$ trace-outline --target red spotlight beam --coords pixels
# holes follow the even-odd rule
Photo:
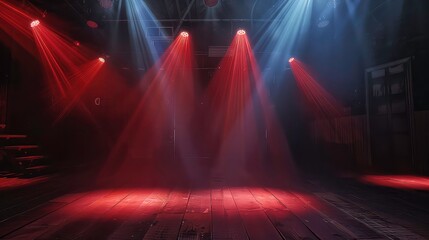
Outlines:
[[[59,107],[63,111],[58,115],[57,120],[63,117],[66,112],[75,104],[83,93],[81,86],[80,79],[74,76],[86,69],[82,69],[89,60],[93,58],[93,53],[89,50],[83,47],[77,49],[72,40],[59,32],[52,29],[42,22],[37,19],[43,15],[39,10],[31,5],[26,4],[24,9],[21,1],[10,0],[6,1],[0,1],[0,30],[2,30],[17,43],[30,53],[39,56],[41,62],[44,67],[46,79],[52,95],[56,101],[55,104],[65,104]],[[84,74],[82,77],[88,77],[86,81],[92,81],[92,76]],[[89,111],[83,106],[82,110],[90,115]],[[35,42],[37,48],[33,48]]]
[[[81,46],[77,49],[73,40],[43,24],[32,27],[32,30],[37,47],[40,53],[40,60],[43,64],[48,84],[55,101],[55,106],[59,112],[57,116],[54,120],[54,125],[64,118],[66,114],[70,112],[73,107],[79,104],[79,110],[83,113],[96,125],[98,124],[85,104],[81,103],[81,98],[89,86],[95,79],[103,63],[93,57],[94,53],[88,49]]]
[[[68,97],[68,95],[73,94],[73,88],[76,83],[71,81],[71,77],[81,70],[80,66],[82,66],[88,62],[92,57],[91,51],[82,47],[76,48],[72,40],[62,34],[58,33],[46,26],[41,24],[36,27],[32,28],[35,41],[40,54],[40,59],[44,67],[46,75],[51,82],[50,86],[52,95],[58,99],[64,99]]]
[[[177,140],[176,154],[179,158],[173,161],[173,156],[165,146],[165,142],[170,142],[171,129],[175,128],[177,138],[184,135],[186,139],[191,132],[190,117],[193,112],[192,107],[194,101],[193,90],[192,58],[193,54],[189,37],[179,35],[167,50],[158,63],[147,73],[142,81],[144,86],[148,86],[129,120],[109,156],[98,178],[99,181],[111,180],[122,182],[141,182],[161,181],[165,176],[183,178],[190,176],[180,173],[184,168],[187,173],[198,172],[186,170],[189,166],[180,160],[180,154],[192,151],[191,146],[183,141]]]
[[[79,71],[74,75],[70,77],[70,81],[75,82],[75,84],[72,91],[68,95],[68,97],[65,102],[62,111],[58,115],[55,121],[55,123],[61,120],[80,100],[82,96],[90,85],[95,79],[104,63],[97,59],[88,63],[81,67]]]
[[[209,89],[209,95],[212,101],[211,103],[212,121],[210,125],[213,130],[211,135],[206,138],[211,140],[206,144],[212,147],[212,154],[216,157],[215,170],[232,178],[251,171],[252,174],[265,177],[277,175],[285,176],[284,171],[282,175],[280,172],[286,169],[290,175],[294,175],[294,169],[286,138],[285,138],[273,112],[262,78],[257,62],[254,56],[250,42],[245,34],[237,34],[234,39],[225,57],[222,61]]]
[[[342,143],[350,143],[353,139],[354,132],[360,132],[344,119],[346,115],[340,103],[313,78],[302,62],[296,59],[290,63],[290,64],[297,83],[298,88],[300,89],[307,107],[310,108],[310,113],[315,120],[313,127],[313,133],[316,137],[321,138],[326,141],[342,141]]]
[[[322,119],[326,119],[344,116],[345,114],[343,110],[342,105],[324,88],[312,77],[306,69],[302,62],[296,59],[290,62],[291,68],[297,82],[297,84],[304,96],[308,106],[312,109],[312,113],[315,118]]]
[[[0,1],[0,29],[7,34],[7,36],[14,40],[14,44],[17,43],[27,51],[34,54],[32,42],[32,34],[30,26],[31,22],[35,20],[37,15],[35,11],[27,12],[17,6],[22,6],[22,2],[11,0],[8,1]]]

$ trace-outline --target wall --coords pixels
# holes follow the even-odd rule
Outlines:
[[[321,120],[313,122],[312,127],[313,140],[316,144],[320,145],[327,151],[331,158],[331,163],[344,169],[350,169],[368,171],[372,171],[368,158],[368,138],[366,132],[366,115],[361,115],[357,116],[352,116],[329,120]],[[414,113],[415,131],[415,140],[414,144],[415,148],[414,159],[415,164],[414,173],[419,174],[429,174],[429,111],[418,111]]]

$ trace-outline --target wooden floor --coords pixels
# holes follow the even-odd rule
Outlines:
[[[381,216],[375,216],[362,210],[332,193],[317,194],[301,191],[268,187],[238,187],[214,186],[207,189],[154,188],[150,189],[127,188],[105,189],[68,193],[47,201],[31,209],[3,219],[0,223],[0,239],[7,239],[267,239],[271,240],[282,239],[426,239],[404,227],[390,223],[380,222]]]

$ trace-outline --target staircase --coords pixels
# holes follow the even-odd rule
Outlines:
[[[48,158],[40,152],[42,152],[39,146],[32,143],[27,135],[11,134],[0,134],[0,177],[30,177],[43,175],[49,173]]]

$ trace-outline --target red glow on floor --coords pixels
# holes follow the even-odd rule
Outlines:
[[[67,194],[54,199],[25,215],[24,220],[30,219],[26,215],[34,216],[33,221],[17,226],[13,225],[24,221],[21,216],[13,222],[7,222],[12,229],[6,238],[75,239],[188,239],[281,239],[288,234],[300,239],[332,239],[338,236],[345,239],[353,238],[349,235],[338,229],[326,219],[331,219],[332,214],[323,215],[320,209],[314,209],[313,205],[321,201],[305,193],[277,188],[253,187],[227,187],[219,186],[201,189],[185,188],[121,188],[96,190]]]
[[[265,88],[263,80],[250,43],[246,35],[236,35],[227,53],[213,79],[208,94],[211,101],[211,107],[208,113],[210,117],[207,128],[210,134],[206,136],[207,142],[207,147],[211,148],[211,153],[214,158],[213,167],[215,174],[224,175],[230,178],[245,179],[247,174],[255,177],[267,175],[273,177],[279,172],[288,177],[294,174],[294,170],[286,139],[274,113]]]
[[[367,176],[360,177],[360,181],[369,184],[386,187],[399,189],[406,190],[412,190],[429,191],[429,177],[424,177],[408,175],[365,175]]]
[[[26,187],[38,184],[47,181],[51,178],[46,176],[42,176],[40,177],[27,178],[13,177],[0,177],[0,191],[16,189],[24,187]]]
[[[234,218],[240,218],[240,212],[246,212],[250,209],[270,211],[291,211],[286,207],[291,206],[295,214],[301,214],[312,211],[311,207],[298,198],[306,199],[307,195],[303,193],[290,192],[281,189],[271,188],[262,188],[254,187],[250,188],[242,187],[237,188],[189,189],[147,188],[127,188],[99,190],[79,193],[83,198],[65,207],[55,214],[62,219],[67,219],[71,220],[82,219],[113,219],[133,221],[149,218],[164,211],[185,214],[187,208],[194,208],[196,212],[203,213],[209,215],[212,211],[215,216],[223,219],[223,215],[216,215],[226,210],[224,208],[231,210]],[[215,203],[212,209],[211,203],[211,198],[224,203],[221,207]],[[60,198],[52,200],[58,202],[68,202],[67,195]],[[68,198],[76,198],[75,193]],[[196,198],[199,202],[194,202]],[[293,208],[290,204],[294,204]]]
[[[116,182],[147,183],[145,184],[157,183],[161,184],[162,181],[171,181],[175,176],[185,180],[189,174],[200,174],[195,167],[185,160],[184,155],[195,154],[193,144],[191,120],[195,103],[194,96],[193,58],[194,54],[192,48],[191,39],[178,36],[168,49],[160,60],[144,77],[141,81],[144,93],[134,111],[110,155],[99,178],[102,181],[110,179]]]

